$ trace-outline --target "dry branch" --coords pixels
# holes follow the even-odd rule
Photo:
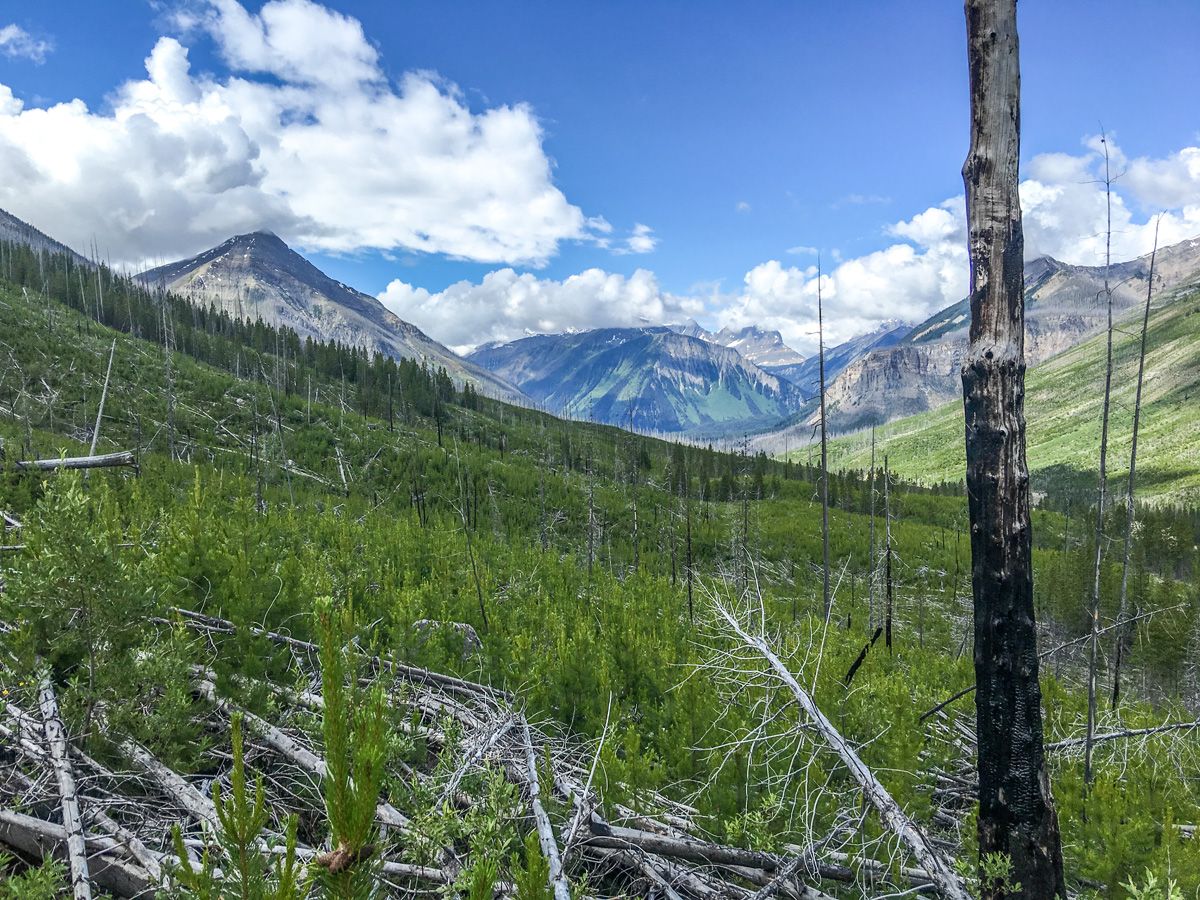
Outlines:
[[[1090,740],[1092,744],[1120,739],[1146,736],[1175,731],[1189,731],[1200,727],[1200,720],[1186,722],[1172,723],[1157,726],[1137,729],[1130,729],[1091,735]],[[1046,745],[1046,751],[1057,751],[1085,745],[1089,742],[1090,737],[1066,739]]]
[[[968,896],[958,876],[913,820],[908,816],[815,703],[811,696],[801,685],[761,636],[753,636],[746,632],[737,618],[718,603],[717,610],[740,639],[764,658],[779,679],[786,685],[832,750],[840,757],[860,786],[866,798],[878,811],[885,825],[898,836],[911,851],[943,895],[952,900],[968,900]]]

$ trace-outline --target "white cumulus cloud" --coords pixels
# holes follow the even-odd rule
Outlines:
[[[400,317],[417,325],[460,352],[485,342],[516,340],[529,334],[584,330],[599,327],[633,327],[679,321],[704,312],[704,301],[663,292],[653,273],[640,268],[628,277],[592,268],[558,282],[505,268],[487,274],[479,284],[461,281],[436,294],[395,279],[378,298]]]
[[[26,59],[39,64],[45,61],[46,56],[53,48],[49,41],[35,38],[24,29],[14,23],[0,27],[0,53],[7,57],[15,59]]]
[[[463,282],[434,295],[396,280],[381,297],[397,313],[462,348],[491,340],[510,340],[529,333],[674,322],[690,316],[704,319],[715,327],[757,325],[779,330],[790,345],[808,355],[817,348],[817,267],[768,260],[751,268],[734,291],[678,296],[664,292],[651,272],[639,270],[628,279],[594,268],[560,282],[506,270],[490,273],[479,285]],[[969,275],[964,200],[960,194],[883,229],[892,242],[879,250],[847,260],[834,256],[824,269],[821,286],[827,347],[894,320],[920,321],[966,296]],[[1102,145],[1092,138],[1080,154],[1043,154],[1029,161],[1021,187],[1027,258],[1048,255],[1078,265],[1098,265],[1104,262],[1105,197],[1102,183]],[[1126,173],[1113,187],[1113,259],[1122,261],[1150,252],[1154,214],[1163,209],[1161,245],[1200,235],[1200,148],[1190,147],[1160,159],[1127,159],[1109,139],[1114,170]],[[816,256],[818,248],[802,245],[788,248],[789,255]]]
[[[305,248],[335,252],[369,249],[419,251],[491,263],[540,265],[555,254],[561,241],[593,239],[606,231],[606,220],[586,217],[555,185],[539,121],[530,107],[519,104],[472,110],[456,87],[427,72],[409,72],[393,83],[382,72],[378,53],[356,20],[307,0],[270,0],[255,14],[234,0],[209,0],[179,17],[180,34],[160,38],[146,61],[146,77],[117,87],[102,111],[77,101],[27,108],[0,84],[0,206],[64,240],[85,247],[94,240],[115,260],[135,263],[192,254],[238,232],[268,227]],[[208,33],[233,74],[219,77],[191,71],[186,43]],[[629,240],[653,241],[648,231]]]
[[[658,244],[658,239],[654,234],[654,229],[647,225],[636,222],[630,234],[621,245],[614,248],[613,252],[619,255],[636,254],[646,254],[654,251]]]

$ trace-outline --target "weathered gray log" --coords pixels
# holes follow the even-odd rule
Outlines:
[[[861,788],[865,797],[877,811],[885,826],[899,837],[929,874],[943,896],[955,900],[968,900],[968,895],[953,867],[929,840],[919,826],[909,817],[816,704],[810,695],[801,685],[761,636],[750,635],[727,609],[718,605],[718,611],[741,641],[762,655],[779,680],[785,684],[829,747],[839,756]]]
[[[570,890],[562,865],[552,825],[541,801],[536,759],[528,723],[523,721],[523,736],[525,756],[525,767],[524,776],[530,795],[532,809],[542,852],[549,866],[548,882],[556,900],[570,900]]]
[[[119,745],[122,753],[139,767],[147,777],[155,783],[195,820],[201,823],[207,823],[216,833],[220,828],[215,807],[210,799],[206,797],[179,775],[160,762],[144,749],[132,741],[124,740]]]
[[[967,0],[965,5],[970,93],[970,148],[963,168],[968,224],[971,323],[962,372],[965,421],[966,475],[971,541],[980,802],[978,824],[980,855],[1003,853],[1012,860],[1012,881],[1021,883],[1026,900],[1066,895],[1058,824],[1045,765],[1032,572],[1029,477],[1025,451],[1023,234],[1018,190],[1020,139],[1020,79],[1015,0]],[[1004,895],[991,883],[983,891],[984,900]]]
[[[58,787],[68,861],[70,866],[72,891],[75,900],[91,900],[92,896],[83,822],[80,813],[75,779],[69,756],[65,731],[59,712],[57,699],[48,673],[43,678],[39,687],[39,704],[43,721],[43,729]]]
[[[42,858],[47,855],[64,856],[66,852],[67,833],[63,826],[14,811],[0,809],[0,842],[34,858]],[[153,880],[140,868],[124,861],[112,858],[110,854],[117,849],[117,845],[109,838],[89,837],[86,843],[91,850],[104,851],[104,855],[93,856],[91,860],[91,877],[98,885],[119,898],[153,898],[157,887]]]
[[[227,715],[240,714],[263,741],[275,751],[318,779],[327,778],[327,765],[322,757],[302,746],[287,734],[251,712],[234,707],[230,702],[218,695],[212,681],[200,680],[197,684],[200,693]],[[402,830],[409,830],[411,823],[406,816],[388,802],[379,801],[376,808],[376,816],[383,824]]]
[[[118,451],[113,453],[83,457],[66,457],[47,459],[17,461],[15,465],[19,470],[53,471],[61,469],[89,469],[127,466],[137,468],[136,455],[131,451]]]

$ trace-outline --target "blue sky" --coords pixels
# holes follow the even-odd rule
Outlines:
[[[957,3],[478,2],[398,3],[277,1],[296,27],[273,36],[260,2],[204,4],[59,1],[52,4],[0,3],[0,28],[16,25],[36,52],[1,43],[0,76],[25,114],[79,97],[88,105],[89,120],[63,126],[67,142],[106,145],[123,83],[147,79],[145,59],[165,35],[186,48],[191,77],[225,84],[232,75],[274,88],[313,81],[287,60],[284,36],[308,57],[327,32],[317,15],[333,11],[361,24],[362,49],[349,31],[334,51],[376,67],[396,96],[404,96],[406,73],[419,72],[470,116],[513,107],[527,132],[511,156],[529,177],[528,191],[506,192],[517,168],[486,172],[494,147],[484,145],[458,189],[470,192],[490,176],[502,183],[482,197],[426,204],[411,198],[442,190],[442,184],[360,184],[346,201],[364,212],[388,198],[413,215],[413,238],[387,232],[389,213],[379,212],[379,226],[316,236],[312,218],[335,219],[342,211],[309,204],[303,215],[279,205],[287,184],[252,202],[237,191],[199,202],[178,172],[159,184],[136,181],[155,217],[133,208],[107,218],[72,207],[107,202],[103,192],[75,190],[61,170],[40,199],[10,185],[0,204],[46,228],[86,220],[92,235],[55,232],[75,243],[91,238],[119,259],[155,259],[202,250],[226,221],[232,227],[263,219],[335,276],[371,294],[389,290],[392,308],[456,347],[545,327],[578,327],[693,314],[712,325],[764,320],[797,344],[806,343],[814,258],[796,247],[821,248],[833,279],[835,337],[930,310],[961,289],[957,211],[939,205],[960,195],[967,105],[963,20]],[[1144,251],[1144,225],[1167,191],[1176,190],[1177,238],[1200,222],[1189,214],[1191,158],[1177,156],[1200,143],[1199,58],[1200,4],[1193,2],[1118,3],[1021,0],[1024,157],[1045,194],[1095,175],[1094,137],[1103,121],[1124,161],[1142,162],[1137,186],[1124,191],[1129,255]],[[535,234],[501,234],[481,253],[463,235],[424,238],[428,218],[434,227],[509,203],[498,230],[517,229],[548,188],[558,206]],[[1090,262],[1093,197],[1076,196],[1068,206],[1043,206],[1044,250]],[[390,144],[374,156],[345,153],[346,176],[378,163],[405,169],[404,151]],[[56,133],[27,120],[8,136],[30,156]],[[275,55],[246,47],[235,28],[265,36]],[[885,284],[892,269],[912,274],[913,283],[893,290]],[[492,308],[525,302],[528,310],[493,321]],[[164,212],[213,226],[172,229]],[[274,164],[254,152],[229,170]],[[837,282],[840,261],[870,261]],[[325,173],[339,160],[332,151],[320,158]],[[338,84],[320,89],[355,93],[360,87]],[[914,252],[874,257],[900,244]],[[627,253],[638,224],[644,239]],[[548,182],[533,170],[549,164]],[[388,116],[385,103],[366,114]]]

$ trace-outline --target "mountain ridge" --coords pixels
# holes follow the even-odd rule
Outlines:
[[[847,362],[832,378],[827,375],[826,407],[832,433],[845,433],[931,410],[960,396],[959,373],[966,348],[970,311],[968,299],[942,309],[887,346],[871,347]],[[1025,263],[1026,321],[1025,349],[1028,365],[1035,366],[1081,343],[1106,327],[1107,307],[1099,298],[1103,293],[1105,266],[1075,266],[1046,256]],[[1159,289],[1171,289],[1200,274],[1200,239],[1190,239],[1158,250],[1154,273]],[[1145,297],[1150,254],[1109,266],[1108,277],[1113,289],[1115,315],[1119,317]],[[759,437],[758,445],[773,451],[781,449],[785,441],[808,440],[817,421],[816,410],[810,410],[794,434],[773,433]]]
[[[737,351],[661,326],[638,328],[605,328],[570,334],[536,335],[476,351],[467,358],[511,381],[551,411],[650,432],[711,436],[781,418],[798,408],[802,400],[794,386],[744,359]]]
[[[93,263],[73,249],[5,210],[0,209],[0,241],[6,241],[28,245],[38,250],[54,253],[64,253],[76,262],[91,267]]]
[[[692,318],[683,323],[665,324],[667,328],[677,333],[692,337],[735,350],[745,359],[764,369],[803,364],[804,356],[786,344],[780,331],[765,329],[755,324],[736,329],[726,325],[714,333],[706,329]]]
[[[505,401],[522,404],[529,401],[518,389],[484,369],[469,363],[413,325],[397,317],[377,299],[330,277],[268,230],[237,235],[197,255],[141,272],[137,277],[142,283],[175,292],[197,303],[211,303],[235,316],[257,318],[293,329],[301,337],[338,341],[394,357],[415,359],[445,368],[450,376]]]

